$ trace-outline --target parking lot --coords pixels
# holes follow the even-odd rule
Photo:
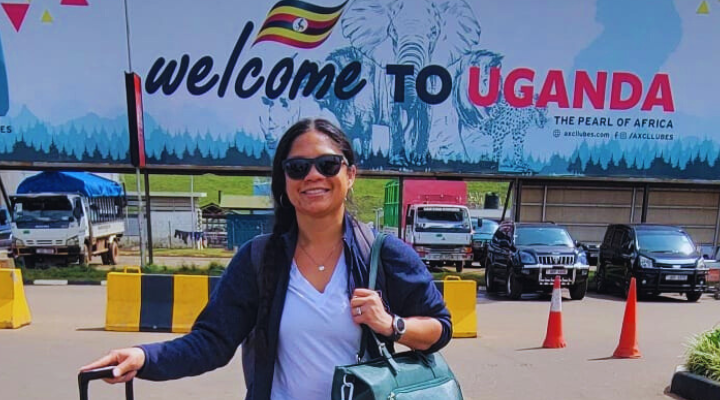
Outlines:
[[[706,295],[697,303],[687,303],[681,296],[663,296],[655,300],[638,303],[638,338],[643,358],[635,360],[609,359],[617,345],[625,303],[620,297],[590,293],[583,301],[570,301],[566,290],[564,294],[563,313],[564,332],[568,348],[556,350],[541,349],[549,312],[549,298],[527,295],[520,301],[507,301],[503,295],[487,296],[481,289],[477,302],[479,338],[453,340],[443,352],[457,375],[467,399],[667,399],[672,397],[664,394],[675,367],[682,362],[683,346],[690,337],[720,322],[720,302]],[[26,293],[33,317],[32,325],[20,329],[0,331],[0,385],[3,399],[36,400],[77,398],[76,374],[78,367],[115,347],[174,338],[175,334],[104,332],[105,286],[25,286]],[[136,381],[136,399],[185,399],[190,400],[244,398],[244,387],[239,356],[229,366],[203,376],[164,383]],[[89,388],[92,400],[123,398],[122,387],[95,383]]]

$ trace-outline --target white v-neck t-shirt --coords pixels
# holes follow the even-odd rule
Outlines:
[[[348,272],[344,254],[342,252],[333,274],[323,293],[319,292],[301,273],[294,260],[291,267],[289,283],[279,330],[279,339],[271,395],[271,400],[330,400],[332,381],[335,366],[355,363],[361,340],[361,328],[353,322],[347,290]]]

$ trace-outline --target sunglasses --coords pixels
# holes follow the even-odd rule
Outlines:
[[[287,159],[282,162],[282,166],[284,171],[288,177],[294,180],[300,180],[305,178],[309,173],[312,166],[314,165],[317,171],[326,177],[332,177],[338,174],[343,164],[347,164],[347,161],[343,155],[327,154],[329,155],[323,155],[313,159],[305,158],[293,158]]]

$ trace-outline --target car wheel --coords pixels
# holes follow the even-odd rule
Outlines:
[[[586,279],[585,281],[578,283],[575,284],[570,287],[570,296],[572,300],[582,300],[585,296],[587,291],[588,283]]]
[[[521,298],[522,292],[522,282],[516,278],[512,270],[508,275],[506,282],[507,290],[507,294],[509,298],[513,300],[517,300]]]
[[[599,293],[606,293],[608,288],[607,287],[606,274],[605,269],[603,266],[599,266],[596,275],[595,279],[596,285],[596,291]]]
[[[493,293],[497,291],[496,285],[494,281],[494,276],[493,269],[489,267],[485,267],[485,274],[486,292],[489,293]]]
[[[686,292],[686,296],[688,301],[691,302],[697,302],[701,297],[702,296],[702,292]]]

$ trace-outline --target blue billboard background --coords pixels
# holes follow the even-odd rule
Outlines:
[[[0,25],[9,82],[10,110],[0,123],[12,127],[12,133],[0,133],[0,160],[127,163],[127,126],[121,73],[131,65],[144,81],[145,145],[149,166],[268,167],[282,131],[300,117],[320,116],[337,122],[351,137],[362,169],[414,172],[438,171],[511,175],[632,177],[717,180],[720,148],[720,116],[713,100],[720,87],[720,76],[714,71],[719,60],[720,6],[701,7],[702,1],[640,0],[598,0],[594,2],[513,0],[509,2],[450,0],[371,0],[259,1],[249,4],[226,0],[209,3],[185,0],[132,1],[128,2],[130,37],[128,58],[122,2],[91,3],[89,7],[62,8],[52,24],[76,39],[77,47],[54,52],[59,68],[41,62],[41,52],[21,51],[34,42],[65,43],[68,37],[49,34],[48,24],[28,19],[18,32],[9,21]],[[327,88],[318,71],[332,71]]]

